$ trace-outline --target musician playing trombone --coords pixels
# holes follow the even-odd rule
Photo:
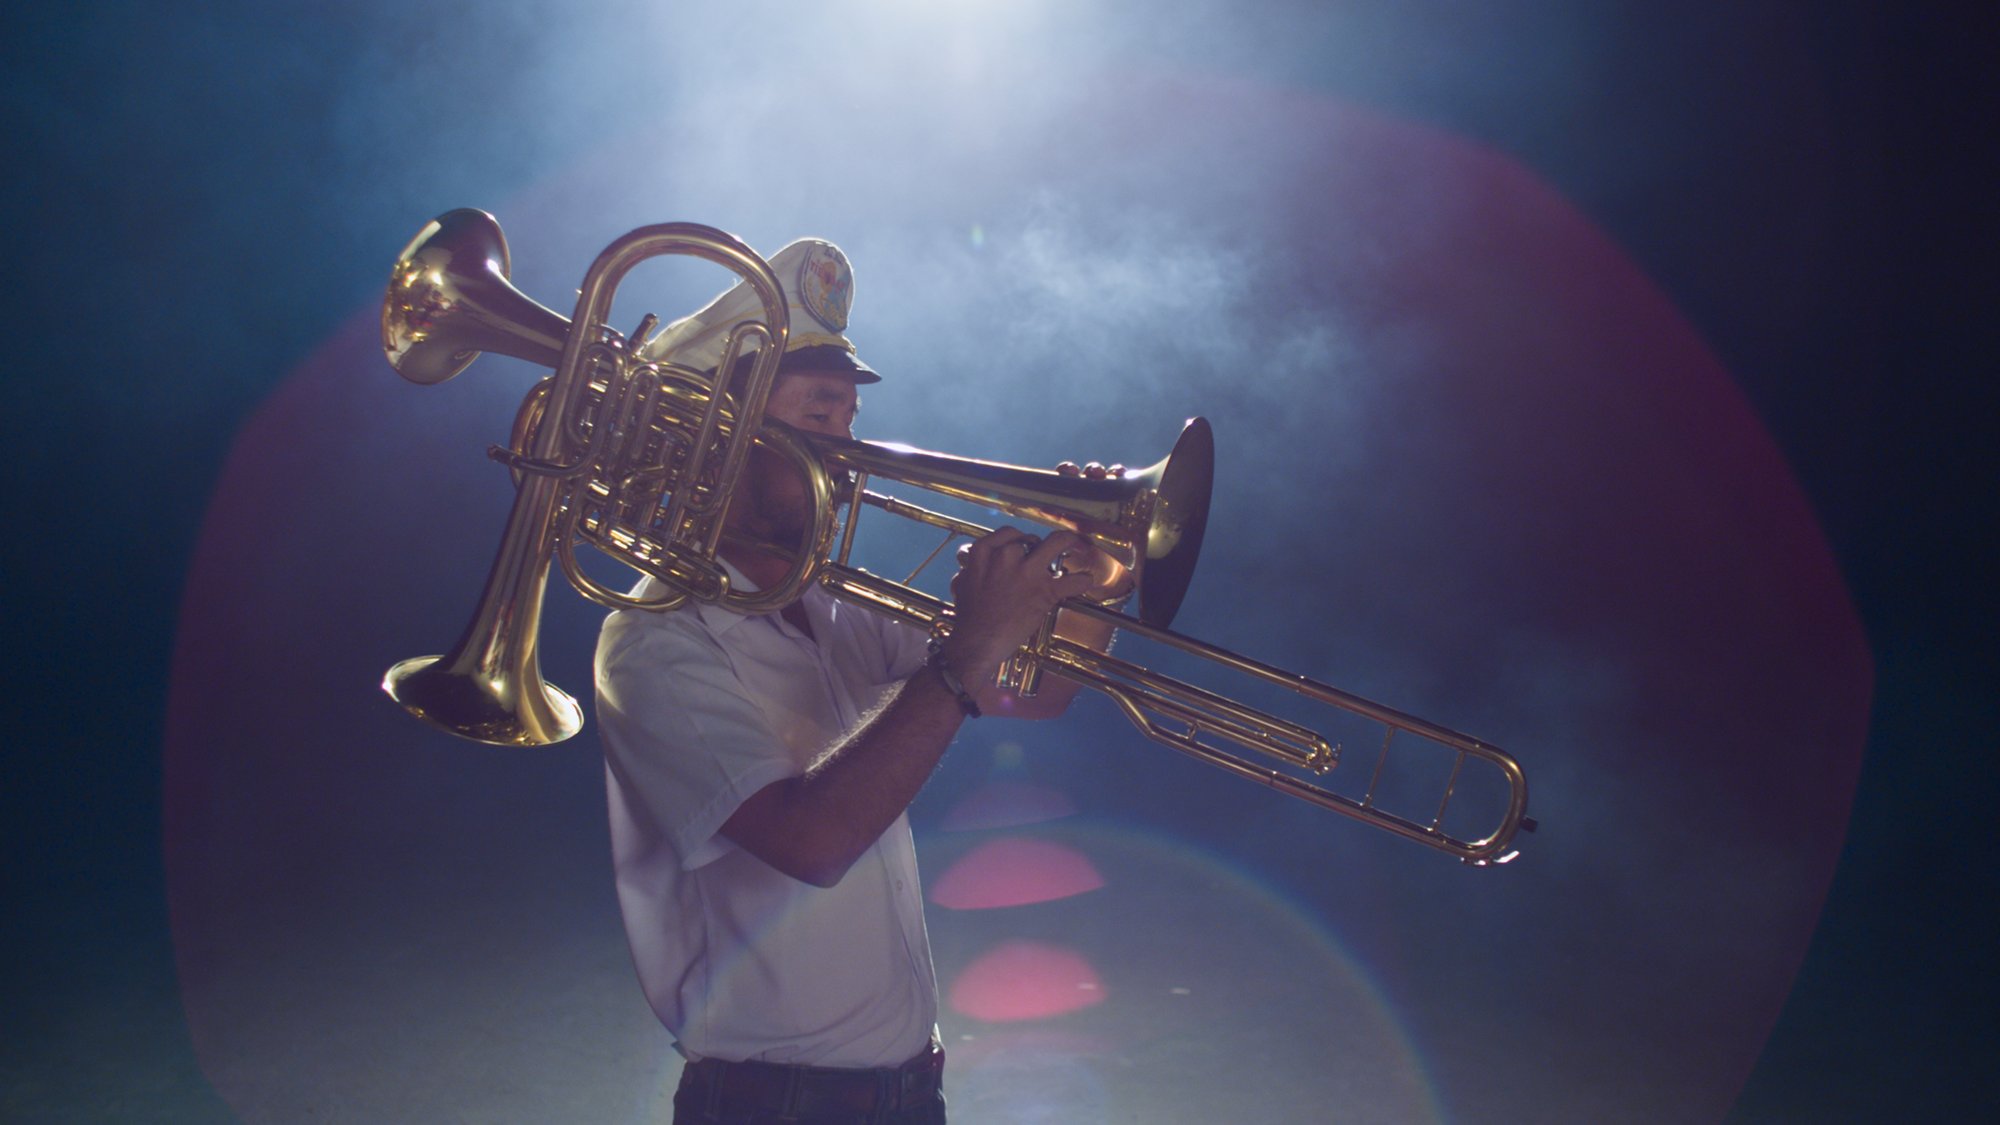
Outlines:
[[[598,643],[596,677],[617,888],[634,960],[647,998],[688,1061],[674,1104],[678,1124],[755,1120],[927,1123],[944,1121],[936,993],[907,808],[964,722],[983,714],[1044,719],[1063,712],[1077,688],[1052,676],[1033,697],[1018,697],[995,685],[1001,667],[1064,598],[1121,594],[1130,576],[1078,536],[1061,530],[1040,539],[1003,527],[960,549],[952,627],[942,639],[833,599],[816,586],[779,613],[749,617],[695,602],[669,614],[621,609],[608,617]],[[880,381],[845,337],[853,274],[837,246],[804,239],[770,259],[788,301],[792,326],[766,415],[810,433],[850,437],[861,385]],[[723,557],[733,588],[765,588],[782,581],[790,562],[744,543],[797,543],[815,513],[800,473],[758,449],[730,505]],[[664,331],[648,351],[698,369],[717,362],[726,332],[762,307],[746,282]],[[1065,617],[1064,635],[1102,649],[1109,627]],[[649,576],[635,593],[645,597],[657,587]]]

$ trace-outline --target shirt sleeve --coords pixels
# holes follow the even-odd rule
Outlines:
[[[921,628],[900,623],[879,615],[870,614],[880,632],[885,664],[891,681],[907,679],[923,667],[928,658],[928,633]]]
[[[736,846],[718,831],[741,803],[763,787],[798,772],[792,756],[770,729],[764,711],[748,697],[721,648],[705,633],[672,615],[647,621],[635,610],[611,614],[600,636],[596,659],[597,713],[613,794],[614,831],[624,831],[637,854],[668,847],[684,870],[694,870],[729,853]]]

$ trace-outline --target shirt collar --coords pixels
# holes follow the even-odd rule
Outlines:
[[[744,622],[748,616],[727,608],[721,604],[694,602],[693,609],[702,624],[711,635],[719,637]],[[717,558],[729,578],[731,590],[753,592],[763,588],[723,558]],[[804,595],[810,617],[816,622],[830,620],[833,615],[830,607],[821,607],[816,604],[815,592],[821,592],[817,582],[809,585]],[[649,575],[634,589],[634,595],[643,598],[656,595],[662,591],[664,583]],[[766,616],[778,616],[774,613]]]

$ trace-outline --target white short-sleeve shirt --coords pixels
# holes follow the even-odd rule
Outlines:
[[[782,874],[718,833],[740,802],[770,783],[798,774],[923,664],[923,633],[837,601],[815,586],[802,599],[814,635],[810,638],[777,615],[747,616],[696,604],[668,613],[614,611],[601,631],[596,657],[597,712],[606,759],[609,814],[616,884],[634,962],[651,1007],[690,1057],[849,1067],[895,1066],[922,1051],[936,1026],[937,998],[908,817],[900,817],[832,888],[817,888]],[[649,578],[634,593],[653,593]]]

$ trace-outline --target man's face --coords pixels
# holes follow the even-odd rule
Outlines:
[[[767,542],[794,544],[803,537],[813,515],[804,477],[793,465],[759,448],[753,448],[739,498],[731,505],[729,524]],[[860,401],[852,376],[829,372],[801,371],[781,374],[767,399],[766,416],[810,433],[849,438]]]
[[[767,416],[809,432],[847,438],[852,438],[852,425],[859,408],[857,388],[851,376],[827,372],[797,371],[780,375],[769,396],[766,409]]]

